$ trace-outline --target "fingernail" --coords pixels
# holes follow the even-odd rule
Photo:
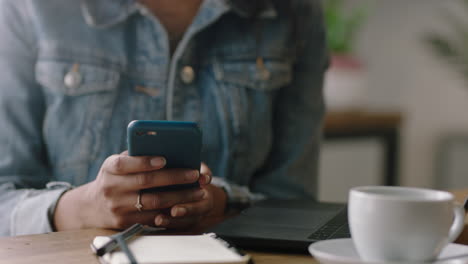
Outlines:
[[[160,167],[164,166],[166,161],[164,160],[166,159],[159,157],[155,157],[157,158],[153,158],[150,160],[151,166],[156,167]]]
[[[187,181],[193,181],[197,180],[199,176],[199,172],[197,171],[190,171],[188,172],[187,172],[185,176]]]
[[[194,199],[201,199],[203,196],[204,198],[205,192],[203,189],[199,189],[201,190],[197,190],[194,194]]]
[[[187,209],[182,207],[178,207],[180,208],[176,208],[175,213],[174,217],[175,216],[183,216],[187,213]]]
[[[155,222],[156,225],[159,226],[161,225],[163,221],[162,217],[158,216],[157,215]]]
[[[157,216],[155,222],[156,225],[159,226],[165,226],[169,224],[169,219],[166,218],[161,216]]]
[[[205,174],[204,177],[204,184],[209,184],[211,181],[211,176],[207,174]]]

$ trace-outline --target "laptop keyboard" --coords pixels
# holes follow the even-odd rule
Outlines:
[[[326,224],[307,238],[315,240],[320,240],[340,238],[347,238],[351,237],[348,224],[347,219],[347,211],[345,210],[336,216]]]

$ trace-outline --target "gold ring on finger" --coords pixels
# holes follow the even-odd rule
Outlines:
[[[140,212],[142,211],[143,205],[141,203],[141,192],[142,191],[138,192],[137,201],[138,202],[134,205],[136,209]]]

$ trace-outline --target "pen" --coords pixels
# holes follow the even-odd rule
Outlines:
[[[112,251],[119,247],[119,236],[122,240],[126,241],[135,236],[144,230],[144,226],[140,224],[134,224],[134,225],[124,231],[111,236],[110,235],[111,240],[102,246],[98,248],[97,249],[93,243],[91,244],[91,248],[96,255],[98,256],[102,256],[107,253]]]

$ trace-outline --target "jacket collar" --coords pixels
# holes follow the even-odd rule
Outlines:
[[[135,0],[81,0],[81,7],[83,15],[87,24],[94,27],[109,27],[125,21],[129,17],[141,9],[141,5]],[[206,2],[213,2],[212,5],[206,5],[207,6],[214,6],[224,10],[231,10],[240,16],[245,17],[249,17],[254,10],[252,4],[242,4],[234,0],[203,0]],[[264,9],[260,11],[260,18],[273,18],[277,16],[277,13],[273,5],[270,0],[267,0]]]
[[[81,0],[81,7],[84,18],[87,24],[94,27],[108,27],[117,24],[126,20],[129,16],[133,14],[138,10],[138,6],[134,0]]]

